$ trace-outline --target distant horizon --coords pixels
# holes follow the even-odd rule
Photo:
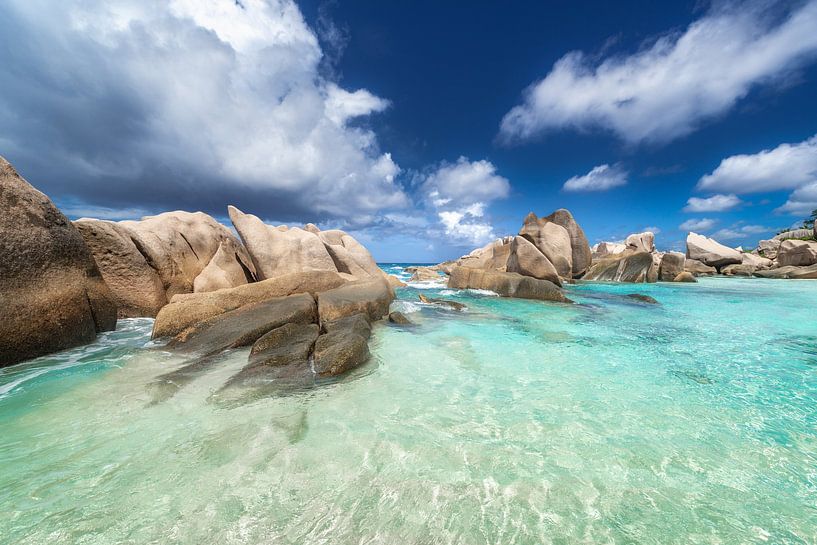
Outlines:
[[[682,249],[687,231],[699,232],[729,246],[752,247],[785,227],[794,227],[817,206],[817,20],[817,1],[685,1],[669,4],[588,2],[570,5],[471,3],[468,8],[423,0],[406,5],[344,0],[218,0],[210,3],[74,0],[52,4],[9,0],[0,23],[0,84],[0,154],[71,218],[132,219],[172,210],[204,211],[225,224],[227,203],[274,224],[313,224],[347,230],[368,247],[379,262],[441,262],[464,254],[500,236],[516,233],[529,210],[544,216],[561,207],[571,211],[593,244],[651,229],[661,249]]]

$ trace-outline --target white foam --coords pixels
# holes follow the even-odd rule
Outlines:
[[[415,289],[438,289],[447,287],[445,283],[441,276],[441,281],[426,281],[408,282],[407,285]]]
[[[395,301],[391,306],[391,310],[394,311],[402,312],[403,314],[407,314],[421,311],[421,304],[407,301]]]
[[[466,291],[473,294],[491,296],[499,296],[499,294],[495,292],[490,290],[468,288],[470,289],[466,289]]]

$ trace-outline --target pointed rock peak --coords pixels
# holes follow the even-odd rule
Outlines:
[[[538,222],[539,219],[537,215],[533,212],[529,212],[529,213],[525,218],[523,222],[525,224],[534,223]]]
[[[312,223],[308,223],[304,226],[304,230],[312,233],[316,234],[320,233],[320,229],[317,226]]]

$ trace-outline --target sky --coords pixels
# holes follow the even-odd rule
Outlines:
[[[226,207],[230,203],[273,224],[299,225],[309,222],[349,230],[382,262],[436,262],[456,257],[503,235],[515,234],[529,211],[545,216],[559,207],[571,210],[592,243],[623,240],[629,233],[653,230],[659,249],[683,249],[687,231],[703,233],[731,246],[749,247],[808,216],[817,204],[817,1],[702,1],[472,2],[341,0],[5,0],[0,21],[0,153],[71,218],[133,219],[170,210],[204,210],[227,224]]]

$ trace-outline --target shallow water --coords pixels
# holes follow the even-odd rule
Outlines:
[[[218,402],[217,390],[246,360],[246,349],[228,355],[167,399],[157,403],[150,385],[157,376],[181,365],[183,361],[149,343],[151,320],[128,320],[92,345],[0,371],[0,543],[70,543],[109,544],[356,543],[523,543],[817,543],[817,286],[816,282],[713,278],[693,285],[580,285],[567,287],[574,306],[515,300],[423,284],[423,294],[466,302],[468,311],[457,313],[418,303],[416,288],[401,288],[396,305],[417,324],[410,329],[378,324],[372,341],[373,361],[342,380],[309,391],[227,405]],[[661,304],[649,305],[624,297],[635,292],[652,295]]]

